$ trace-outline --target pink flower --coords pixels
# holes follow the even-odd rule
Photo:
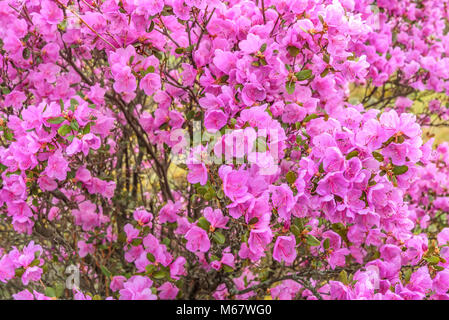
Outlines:
[[[78,253],[81,258],[83,258],[89,254],[93,254],[95,252],[95,248],[93,244],[91,243],[87,243],[83,240],[79,240],[77,246],[78,244]]]
[[[210,241],[206,231],[199,227],[195,226],[194,226],[186,233],[185,238],[187,241],[186,247],[189,251],[194,252],[207,252],[210,248]]]
[[[348,181],[344,177],[342,172],[334,172],[326,175],[318,184],[316,191],[319,194],[323,196],[332,195],[337,195],[343,198],[346,195],[349,185]]]
[[[145,94],[150,96],[154,94],[155,92],[161,88],[161,84],[160,77],[158,74],[154,73],[149,73],[141,80],[140,85],[140,89],[144,90]]]
[[[120,295],[120,300],[156,300],[157,296],[151,292],[151,287],[153,283],[149,278],[142,276],[134,276],[124,283],[123,288],[119,291]]]
[[[172,223],[177,221],[178,216],[177,214],[180,209],[180,203],[178,202],[173,203],[173,201],[169,200],[167,204],[159,211],[159,219],[160,223],[163,223],[168,222]]]
[[[110,285],[111,290],[114,291],[114,292],[124,288],[124,282],[128,281],[127,280],[126,277],[122,276],[113,276]]]
[[[295,203],[292,190],[285,183],[279,186],[270,186],[270,191],[272,194],[272,202],[274,207],[277,208],[280,218],[285,221],[289,221],[291,213],[290,212],[293,207]]]
[[[175,299],[179,291],[179,289],[171,283],[170,282],[166,282],[158,288],[159,294],[159,298],[163,300],[171,300]]]
[[[48,165],[44,171],[49,178],[53,178],[62,181],[66,179],[67,173],[69,170],[68,166],[68,162],[64,159],[60,150],[59,150],[49,157],[48,161]]]
[[[227,117],[222,110],[212,110],[208,112],[207,111],[204,121],[204,125],[209,132],[214,133],[221,129],[227,122]]]
[[[433,280],[433,285],[432,287],[437,293],[442,294],[446,293],[449,289],[449,270],[444,270],[439,272],[438,272],[436,276]]]
[[[206,166],[203,164],[188,164],[189,172],[187,176],[187,179],[189,183],[194,184],[199,183],[203,186],[206,185],[208,179],[208,175]]]
[[[115,75],[115,81],[113,86],[114,90],[120,93],[122,92],[129,93],[134,92],[137,86],[135,77],[134,76],[131,71],[131,68],[127,66],[120,66],[118,71]]]
[[[295,259],[297,255],[296,248],[296,242],[295,238],[292,234],[291,236],[279,236],[276,240],[274,247],[273,254],[273,259],[279,262],[285,261],[288,265],[292,263]]]
[[[215,209],[215,210],[210,207],[206,207],[203,214],[206,219],[210,223],[211,231],[213,231],[217,228],[229,229],[226,226],[227,222],[229,221],[229,217],[225,217],[220,209]]]
[[[264,100],[266,96],[266,92],[264,88],[264,87],[259,84],[253,83],[249,83],[245,85],[242,91],[242,100],[247,106],[251,106],[257,101],[262,101]]]
[[[143,209],[137,209],[133,214],[133,218],[137,221],[139,225],[146,225],[153,219],[153,215],[147,211]],[[151,225],[150,226],[151,228]]]
[[[36,281],[40,280],[43,270],[37,266],[32,266],[34,267],[27,268],[23,274],[21,280],[22,278],[22,284],[26,286],[31,281]]]

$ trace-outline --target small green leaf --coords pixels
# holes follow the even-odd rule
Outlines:
[[[293,184],[296,181],[297,177],[297,173],[292,171],[289,171],[286,175],[286,179],[289,184]]]
[[[354,157],[358,156],[359,152],[358,150],[355,150],[351,151],[351,152],[347,154],[346,159],[348,160]]]
[[[225,236],[221,233],[217,231],[213,233],[212,237],[215,241],[216,242],[219,244],[224,244],[226,239],[225,240]]]
[[[59,124],[65,121],[65,118],[63,117],[55,117],[57,118],[52,118],[47,120],[48,123],[55,124]]]
[[[307,116],[307,118],[306,116],[302,122],[305,123],[306,123],[314,119],[318,118],[318,115],[316,114],[311,114]]]
[[[289,94],[293,94],[295,90],[295,82],[291,81],[287,82],[286,83],[286,90]]]
[[[51,287],[46,287],[45,290],[45,295],[48,297],[56,297],[56,293],[55,289],[54,289]]]
[[[262,45],[260,49],[261,50],[259,51],[263,53],[266,49],[267,48],[267,44],[265,43],[263,44]]]
[[[147,258],[149,261],[154,263],[156,260],[153,254],[151,253],[147,253]]]
[[[343,284],[348,285],[349,283],[347,272],[344,270],[342,270],[339,275],[339,279]]]
[[[330,241],[329,238],[326,238],[323,244],[324,249],[327,249],[325,250],[329,249],[330,245]]]
[[[312,74],[312,70],[306,69],[304,69],[299,72],[295,73],[295,75],[298,81],[302,81],[311,78]]]
[[[259,220],[259,219],[258,217],[254,217],[250,219],[248,223],[250,225],[256,224]]]
[[[233,272],[234,270],[233,268],[225,264],[221,265],[223,266],[223,270],[228,273]]]
[[[401,175],[407,172],[408,170],[408,166],[404,165],[400,166],[395,166],[393,169],[393,173],[396,175]]]
[[[70,127],[71,125],[71,127],[74,131],[78,131],[79,129],[79,125],[77,121],[78,120],[73,119],[71,122]]]
[[[377,152],[373,151],[372,154],[375,159],[380,162],[383,162],[384,160],[384,159],[383,155]]]
[[[161,271],[158,271],[155,273],[153,275],[154,278],[159,280],[163,279],[167,276],[166,272],[162,271],[164,270],[159,270]]]
[[[424,258],[428,263],[433,264],[438,264],[440,260],[441,259],[437,256],[432,256]]]
[[[62,125],[58,130],[58,134],[61,136],[64,136],[71,132],[71,130],[72,130],[70,126],[66,124]]]
[[[111,277],[112,273],[104,266],[100,266],[102,272],[107,278]]]
[[[300,51],[297,47],[293,46],[288,46],[287,49],[289,53],[292,57],[296,57],[299,53]]]
[[[204,217],[200,217],[197,224],[198,226],[206,231],[209,231],[210,225],[210,224]]]
[[[301,234],[301,230],[297,227],[299,226],[293,225],[290,228],[290,229],[295,236],[299,236]]]
[[[142,239],[138,238],[134,239],[133,239],[131,243],[133,246],[138,246],[142,243]]]
[[[312,235],[307,235],[306,241],[307,239],[307,244],[311,246],[319,246],[321,244],[319,240],[315,237]]]

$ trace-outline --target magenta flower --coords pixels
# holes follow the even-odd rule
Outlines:
[[[34,267],[27,268],[23,274],[21,279],[22,279],[23,286],[24,285],[29,285],[27,284],[31,281],[36,281],[40,280],[43,270],[37,266],[32,266]]]
[[[210,248],[210,241],[206,231],[199,227],[195,226],[194,226],[186,233],[185,238],[187,241],[186,247],[189,251],[194,252],[207,252]]]
[[[153,283],[149,278],[142,276],[134,276],[124,283],[123,288],[119,291],[120,295],[120,300],[156,300],[157,296],[151,292],[151,287]]]
[[[215,209],[215,210],[210,207],[206,207],[204,210],[203,214],[206,219],[210,223],[211,231],[213,231],[217,228],[229,229],[226,226],[229,220],[229,217],[225,217],[220,209]]]
[[[48,158],[48,165],[44,171],[49,178],[53,178],[61,181],[65,180],[67,176],[67,172],[69,171],[68,163],[64,158],[62,155],[61,151],[56,152]]]
[[[171,300],[175,299],[179,291],[179,290],[176,286],[169,282],[165,282],[165,283],[161,285],[158,289],[159,293],[159,298],[163,300]]]
[[[205,164],[188,164],[189,172],[187,175],[187,179],[189,183],[193,184],[200,183],[200,185],[204,186],[207,182],[208,178],[208,173]]]
[[[273,254],[273,259],[279,262],[285,261],[287,265],[291,264],[295,259],[297,255],[296,248],[296,238],[292,235],[290,236],[279,236],[276,240],[274,247]]]
[[[113,86],[115,91],[118,92],[122,92],[129,93],[134,92],[137,86],[135,77],[134,76],[131,71],[131,68],[127,66],[118,66],[118,70],[115,76],[115,82]]]
[[[279,217],[284,221],[289,221],[290,219],[291,212],[290,212],[295,204],[295,200],[294,199],[292,190],[285,183],[279,186],[270,186],[270,191],[272,194],[272,202],[274,207],[278,209]]]
[[[204,125],[209,132],[214,133],[221,129],[224,125],[226,125],[228,117],[227,117],[223,111],[219,110],[212,110],[208,112],[205,114]]]
[[[154,73],[148,73],[140,82],[140,87],[143,91],[144,89],[145,94],[150,96],[154,94],[155,92],[161,88],[161,84],[160,77],[158,74]]]
[[[260,101],[264,100],[266,96],[266,92],[264,88],[264,87],[259,84],[253,83],[249,83],[245,85],[242,91],[242,99],[246,106],[252,106],[256,101]]]
[[[316,191],[319,194],[323,196],[332,195],[337,195],[343,198],[346,194],[349,187],[349,183],[344,177],[342,172],[334,172],[326,175],[318,184]]]
[[[133,216],[134,220],[136,220],[140,226],[146,225],[153,219],[153,215],[149,212],[144,209],[138,209],[134,211]]]

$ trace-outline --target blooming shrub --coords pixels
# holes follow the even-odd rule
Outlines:
[[[261,299],[268,295],[275,299],[448,299],[449,281],[449,168],[449,144],[435,144],[424,129],[448,125],[449,110],[446,106],[449,89],[448,0],[227,0],[6,0],[0,2],[0,282],[0,297],[19,299]],[[425,108],[415,109],[414,101],[425,101]]]

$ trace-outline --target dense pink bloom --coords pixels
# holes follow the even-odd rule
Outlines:
[[[207,252],[210,248],[210,241],[206,231],[196,226],[194,226],[186,233],[185,238],[187,239],[187,243],[186,245],[187,249],[193,252],[199,251],[200,252]]]
[[[273,259],[279,262],[285,261],[287,264],[291,264],[295,259],[297,255],[296,248],[296,241],[294,235],[290,236],[279,236],[276,240],[274,247],[273,255]]]

